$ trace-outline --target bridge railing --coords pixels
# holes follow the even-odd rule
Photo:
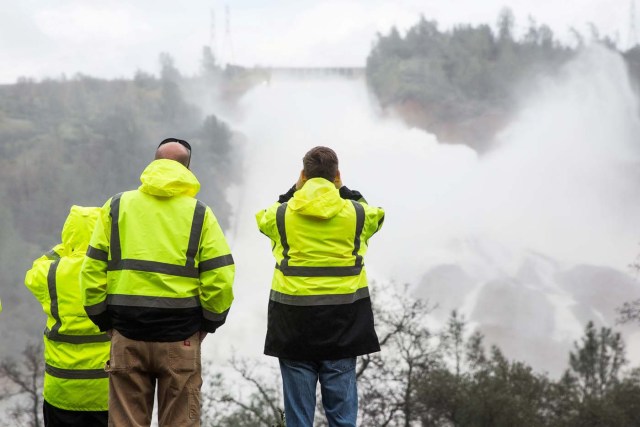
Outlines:
[[[352,78],[359,78],[364,76],[365,72],[365,67],[270,67],[265,69],[273,76],[305,77],[326,76],[336,76]]]
[[[256,67],[249,69],[237,65],[227,64],[227,71],[232,73],[242,71],[249,71],[255,74],[260,74],[268,77],[266,78],[276,77],[299,78],[328,77],[335,76],[347,78],[362,78],[365,74],[365,67]]]

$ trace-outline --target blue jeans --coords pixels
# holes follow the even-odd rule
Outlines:
[[[313,427],[316,398],[316,384],[320,380],[323,407],[330,427],[356,427],[358,401],[355,371],[356,357],[337,360],[311,361],[298,361],[279,358],[282,378],[285,410],[286,427]]]

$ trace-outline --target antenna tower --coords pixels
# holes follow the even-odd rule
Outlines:
[[[231,22],[230,13],[230,9],[228,4],[225,4],[225,32],[227,48],[227,64],[232,64],[235,62],[233,44],[231,34],[231,27],[230,20]]]
[[[636,24],[637,19],[636,14],[636,7],[635,0],[630,0],[630,22],[629,29],[628,48],[630,49],[638,45],[637,25]]]
[[[209,42],[209,46],[211,50],[214,55],[216,54],[216,36],[215,15],[215,11],[213,7],[210,11],[210,27]]]

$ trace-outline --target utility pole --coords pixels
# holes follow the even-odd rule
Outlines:
[[[230,13],[230,9],[228,3],[225,6],[225,30],[227,53],[227,64],[232,64],[235,62],[233,45],[231,33],[231,26],[230,22],[231,20]]]
[[[630,0],[630,21],[629,28],[628,45],[628,49],[631,49],[638,45],[637,25],[636,24],[637,20],[636,13],[636,7],[635,0]]]
[[[209,46],[211,50],[215,57],[217,55],[216,42],[217,42],[216,37],[215,13],[215,9],[211,8],[210,13],[210,27],[209,42]]]

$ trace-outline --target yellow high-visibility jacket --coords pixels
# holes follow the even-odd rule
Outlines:
[[[65,410],[82,411],[106,411],[108,407],[108,378],[103,366],[109,358],[110,345],[108,337],[98,329],[88,317],[84,310],[80,293],[79,274],[93,228],[99,213],[99,208],[72,206],[62,231],[62,242],[47,254],[37,259],[26,275],[25,284],[42,305],[43,309],[47,316],[46,328],[44,334],[45,358],[44,398],[49,404]]]
[[[380,229],[384,218],[384,211],[360,201],[343,199],[333,183],[323,178],[311,178],[285,204],[277,202],[267,209],[256,214],[259,230],[271,239],[273,255],[276,261],[270,296],[265,354],[291,359],[306,360],[340,359],[379,351],[378,339],[374,329],[372,312],[364,260],[370,237]]]
[[[91,319],[103,330],[114,328],[130,339],[145,341],[181,341],[199,330],[213,332],[224,323],[233,299],[232,287],[235,271],[232,255],[216,218],[210,208],[194,198],[201,186],[196,178],[187,168],[173,160],[162,159],[154,161],[142,172],[140,189],[118,194],[107,201],[103,207],[89,246],[80,279],[84,306]]]

